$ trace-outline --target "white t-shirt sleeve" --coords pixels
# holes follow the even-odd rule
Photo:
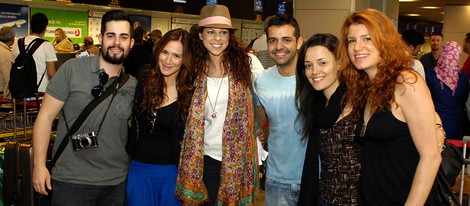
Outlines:
[[[419,73],[421,77],[425,80],[425,73],[423,64],[418,60],[416,60],[415,58],[414,63],[412,67],[415,71]]]
[[[46,62],[50,62],[57,61],[58,60],[53,46],[50,42],[45,42],[43,43],[44,45],[45,60]]]
[[[251,59],[251,67],[253,82],[261,72],[264,71],[264,68],[262,64],[258,58],[254,55],[250,53],[248,53],[248,55]]]

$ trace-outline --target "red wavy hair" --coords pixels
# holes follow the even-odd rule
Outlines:
[[[401,79],[398,83],[397,78],[406,70],[412,70],[411,66],[413,61],[412,56],[406,53],[406,46],[399,34],[396,27],[392,24],[391,20],[380,11],[373,9],[367,9],[360,12],[355,12],[346,19],[342,27],[341,32],[340,44],[338,50],[339,63],[341,67],[339,77],[340,81],[346,83],[348,90],[345,95],[344,101],[352,107],[354,117],[358,118],[367,100],[371,105],[371,114],[386,108],[390,109],[391,103],[395,102],[394,93],[396,83],[403,84]],[[373,44],[379,52],[382,60],[377,66],[377,72],[374,78],[370,80],[365,72],[360,70],[356,69],[350,60],[348,53],[348,38],[349,26],[361,24],[366,27],[372,40]]]

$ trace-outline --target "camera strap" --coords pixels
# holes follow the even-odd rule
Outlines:
[[[87,105],[82,111],[70,129],[69,130],[68,125],[63,110],[61,111],[64,118],[65,124],[66,124],[67,132],[64,138],[61,142],[55,154],[52,159],[51,166],[51,170],[55,165],[55,164],[62,153],[64,151],[70,140],[70,136],[74,134],[80,127],[94,109],[102,102],[108,97],[113,94],[112,100],[111,101],[99,127],[99,131],[102,124],[113,99],[119,89],[126,83],[130,76],[122,71],[118,79],[113,82],[105,91],[100,97],[94,99],[89,103]]]

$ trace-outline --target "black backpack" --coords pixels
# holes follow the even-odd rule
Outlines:
[[[37,75],[36,64],[33,55],[40,45],[46,40],[39,38],[34,39],[28,46],[25,50],[25,38],[20,38],[18,41],[18,45],[20,53],[16,58],[14,63],[12,65],[11,71],[10,73],[9,88],[12,98],[18,98],[33,97],[35,96],[47,70],[43,74],[38,85],[37,82]]]

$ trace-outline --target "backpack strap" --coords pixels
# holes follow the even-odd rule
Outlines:
[[[41,38],[36,38],[31,42],[30,43],[26,49],[26,52],[31,55],[35,54],[34,53],[40,46],[45,40]],[[23,40],[23,47],[21,48],[24,48],[24,38],[22,38]]]
[[[18,42],[18,46],[20,53],[26,53],[25,46],[25,38],[23,37],[19,39]]]
[[[42,43],[47,41],[41,38],[36,38],[30,42],[26,49],[24,49],[24,38],[25,37],[21,38],[22,42],[19,42],[20,53],[21,52],[26,52],[27,54],[32,56],[36,50],[40,47]],[[40,79],[39,83],[37,85],[36,92],[38,89],[41,84],[46,72],[47,72],[47,68],[46,68]]]

